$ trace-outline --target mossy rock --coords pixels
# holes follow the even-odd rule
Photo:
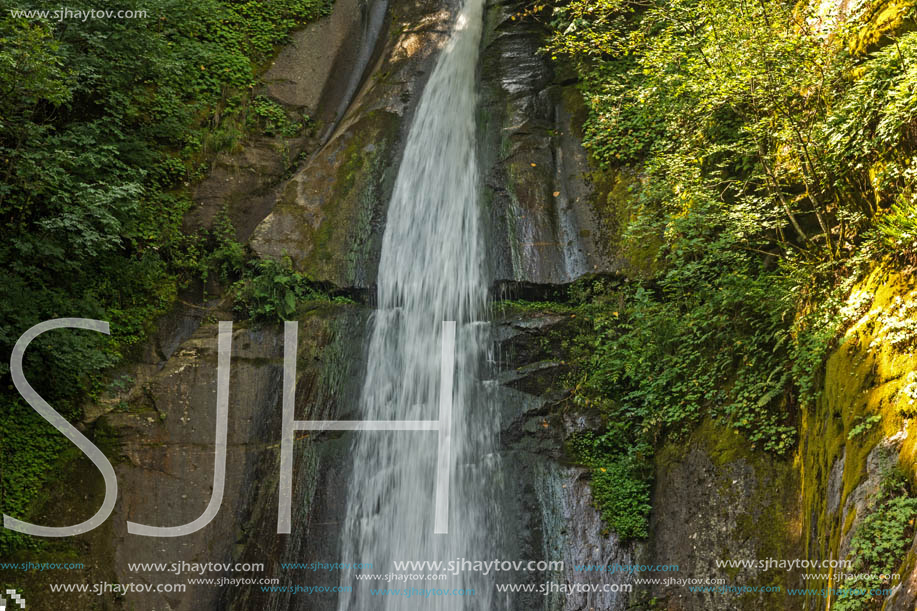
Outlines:
[[[780,586],[782,593],[688,593],[686,600],[684,588],[659,588],[650,594],[662,598],[679,595],[684,609],[798,609],[799,599],[786,594],[786,588],[798,587],[799,573],[784,570],[728,569],[715,567],[715,560],[754,560],[766,558],[800,558],[802,538],[798,472],[791,458],[782,458],[751,448],[746,438],[732,428],[707,419],[685,439],[667,442],[656,455],[656,485],[648,551],[654,564],[677,564],[688,569],[679,577],[698,578],[725,578],[736,585]]]
[[[821,396],[814,407],[802,414],[797,462],[801,472],[804,530],[807,534],[805,557],[811,559],[840,558],[859,520],[867,514],[866,506],[878,489],[881,467],[877,452],[884,449],[900,462],[914,484],[914,466],[917,444],[914,425],[901,414],[902,392],[909,372],[917,371],[917,357],[914,352],[917,335],[917,295],[913,278],[879,264],[870,275],[851,291],[845,308],[851,321],[826,363]],[[835,584],[809,582],[806,588],[820,588]]]
[[[393,156],[401,118],[385,111],[374,111],[363,116],[350,128],[331,141],[283,187],[273,211],[255,231],[250,245],[260,256],[272,258],[290,257],[296,269],[314,280],[342,287],[369,287],[375,278],[384,209],[394,181],[394,175],[386,160]]]

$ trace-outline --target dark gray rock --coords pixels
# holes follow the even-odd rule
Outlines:
[[[543,584],[630,584],[633,576],[620,573],[576,570],[581,565],[632,565],[635,552],[634,545],[622,545],[603,523],[599,511],[594,507],[586,470],[566,463],[563,447],[565,438],[583,424],[575,415],[559,408],[567,394],[562,382],[566,368],[560,343],[573,329],[570,316],[547,312],[530,311],[507,316],[494,325],[496,378],[503,383],[494,390],[494,400],[500,407],[500,447],[504,484],[502,501],[506,539],[502,548],[519,558],[533,558],[562,562],[565,569],[515,575],[513,582]],[[631,597],[625,592],[573,593],[549,592],[530,599],[516,596],[505,601],[508,609],[544,609],[548,611],[586,611],[596,609],[614,611],[627,608]]]
[[[480,135],[484,193],[493,258],[492,278],[549,284],[568,282],[590,272],[613,272],[621,267],[612,250],[612,236],[596,209],[597,191],[589,181],[590,168],[578,134],[579,126],[573,112],[581,105],[574,85],[558,79],[549,59],[541,52],[546,34],[542,25],[530,19],[511,19],[512,15],[522,12],[524,2],[493,2],[488,8],[482,64]]]

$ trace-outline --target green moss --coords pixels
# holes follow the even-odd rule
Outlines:
[[[589,116],[589,109],[585,102],[582,92],[576,87],[572,86],[562,88],[561,97],[563,105],[570,114],[571,120],[571,127],[577,139],[582,140],[585,134],[583,127]]]
[[[378,202],[384,200],[394,180],[386,163],[398,131],[399,119],[395,114],[376,110],[362,118],[360,125],[350,131],[346,145],[336,154],[344,159],[337,167],[331,188],[322,204],[322,217],[314,232],[307,221],[302,228],[306,255],[296,266],[314,277],[355,283],[366,279],[356,278],[362,267],[372,260],[375,249],[372,221]]]
[[[835,462],[844,456],[844,468],[840,493],[839,512],[866,476],[867,457],[880,441],[901,431],[903,424],[901,415],[895,408],[900,391],[905,383],[906,373],[917,366],[913,355],[892,345],[888,340],[889,325],[879,324],[897,298],[913,294],[911,279],[880,265],[851,291],[847,305],[854,310],[854,316],[839,347],[830,355],[825,366],[821,396],[814,406],[802,414],[800,433],[801,441],[797,459],[802,473],[804,532],[812,534],[806,542],[806,556],[810,558],[836,557],[843,537],[862,519],[852,507],[842,524],[838,514],[827,515],[827,481]],[[914,444],[909,435],[901,449],[901,462],[906,467],[913,462]],[[857,427],[870,420],[876,424],[856,435]],[[826,587],[824,583],[808,583],[809,588]]]
[[[911,0],[872,0],[861,9],[860,26],[852,30],[847,36],[848,49],[853,54],[864,55],[874,50],[895,35],[913,28],[915,13],[915,2]]]
[[[718,426],[714,421],[707,418],[690,437],[701,444],[707,454],[715,465],[722,466],[733,463],[741,459],[751,463],[755,463],[761,460],[765,460],[765,455],[756,452],[751,449],[746,438],[730,428]]]
[[[792,458],[781,458],[760,450],[753,450],[744,435],[707,417],[700,425],[683,440],[666,442],[656,453],[655,464],[660,477],[692,458],[691,454],[698,453],[710,460],[714,467],[709,480],[713,484],[715,492],[710,495],[710,520],[716,519],[716,507],[730,507],[730,513],[736,512],[735,530],[729,536],[750,545],[752,558],[793,558],[798,556],[798,547],[801,536],[799,485],[799,475]],[[791,581],[795,576],[785,571],[767,571],[756,577],[756,585],[780,585],[785,589],[797,585]],[[740,577],[741,569],[719,569],[731,579]],[[741,479],[748,488],[736,485],[736,479]],[[730,550],[722,550],[723,555],[728,555]]]

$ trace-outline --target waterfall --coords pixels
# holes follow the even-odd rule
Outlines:
[[[483,18],[483,0],[466,0],[421,96],[409,133],[389,208],[383,240],[378,277],[378,305],[368,346],[367,372],[361,396],[360,417],[365,420],[437,420],[438,414],[442,322],[457,321],[450,472],[451,491],[448,534],[434,534],[434,489],[438,445],[436,432],[400,431],[361,431],[354,435],[353,466],[342,538],[343,562],[373,563],[372,574],[393,572],[392,562],[495,558],[495,507],[490,487],[498,471],[495,453],[496,415],[476,381],[484,359],[488,327],[484,322],[488,285],[479,216],[478,175],[475,133],[476,73]],[[354,589],[339,596],[340,611],[395,609],[492,609],[489,584],[476,574],[449,575],[448,580],[397,582],[357,580],[353,571],[344,571],[340,584]],[[474,588],[475,596],[387,597],[372,596],[369,588],[405,588]]]

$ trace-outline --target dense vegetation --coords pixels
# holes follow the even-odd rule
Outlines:
[[[917,252],[917,36],[917,8],[867,1],[840,18],[823,5],[770,0],[572,0],[552,7],[535,3],[526,14],[549,25],[552,36],[546,52],[577,75],[588,112],[583,138],[603,181],[627,185],[626,196],[610,188],[607,203],[623,221],[622,242],[634,280],[623,288],[587,287],[579,297],[579,312],[592,326],[580,339],[574,402],[601,414],[607,428],[573,439],[571,451],[593,469],[596,500],[613,527],[626,537],[645,534],[653,448],[709,417],[743,432],[754,447],[783,456],[797,444],[797,414],[815,400],[825,356],[845,321],[840,298],[872,263],[884,258],[913,266]]]
[[[308,117],[291,117],[276,103],[255,94],[258,72],[292,28],[328,12],[331,0],[169,0],[69,2],[69,10],[133,10],[143,16],[132,18],[44,18],[14,15],[9,9],[58,10],[59,3],[31,0],[4,4],[0,20],[0,276],[0,352],[6,355],[0,363],[0,503],[5,514],[25,516],[65,441],[20,400],[9,379],[8,356],[17,338],[33,324],[56,317],[84,317],[111,321],[112,337],[86,332],[55,332],[36,341],[27,353],[26,374],[33,386],[60,412],[71,418],[78,414],[80,401],[103,390],[103,372],[146,337],[154,318],[172,304],[180,287],[192,278],[220,273],[224,280],[241,278],[242,307],[256,317],[270,317],[286,310],[290,292],[302,296],[306,280],[286,271],[246,263],[246,255],[225,223],[190,236],[181,232],[183,214],[190,208],[189,185],[202,176],[213,153],[231,148],[252,131],[291,137],[308,124]],[[0,547],[16,543],[18,539],[5,529],[0,536]],[[272,284],[289,284],[279,293]]]

